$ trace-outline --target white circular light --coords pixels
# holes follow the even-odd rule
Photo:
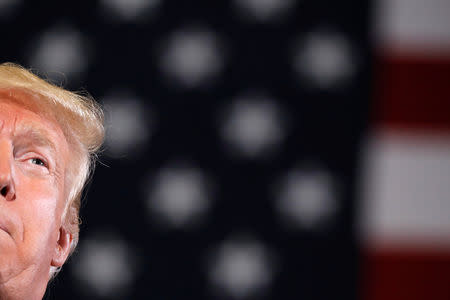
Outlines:
[[[231,151],[250,158],[257,158],[262,157],[274,150],[279,144],[285,136],[285,126],[280,110],[274,101],[265,97],[253,97],[241,97],[235,100],[226,114],[224,120],[221,131],[222,135],[227,146]]]
[[[184,228],[194,224],[202,218],[208,209],[210,204],[210,187],[207,179],[201,170],[192,167],[173,164],[160,170],[156,177],[151,179],[150,185],[150,190],[148,190],[148,206],[151,214],[155,216],[163,223],[171,227],[180,228]]]
[[[189,88],[197,87],[209,83],[223,68],[224,53],[220,45],[216,34],[208,30],[202,29],[190,28],[178,31],[172,34],[164,45],[160,61],[162,71],[167,74],[169,78],[181,86]]]
[[[337,209],[337,203],[336,186],[330,173],[320,169],[303,169],[299,168],[288,173],[281,182],[277,204],[277,208],[281,214],[282,220],[290,225],[307,229],[317,229],[332,217],[333,217]]]
[[[136,257],[131,248],[121,239],[115,235],[108,233],[104,233],[88,237],[82,244],[79,251],[71,264],[75,277],[84,290],[88,288],[91,292],[100,297],[116,299],[124,299],[128,289],[132,283],[135,277]]]
[[[38,39],[36,44],[31,47],[31,55],[30,63],[32,67],[44,72],[50,78],[58,81],[65,78],[64,76],[72,77],[81,75],[88,68],[88,51],[87,42],[83,35],[73,28],[65,26],[60,26],[52,28],[48,31],[43,33]]]
[[[111,20],[118,21],[116,20],[131,21],[136,21],[141,19],[148,15],[161,1],[159,0],[101,0],[101,8],[107,13],[111,16]]]
[[[235,0],[234,2],[237,8],[244,14],[258,21],[265,22],[273,20],[281,17],[289,11],[295,3],[295,0]]]
[[[317,33],[310,33],[303,42],[298,43],[295,49],[293,65],[295,70],[302,76],[310,81],[310,83],[319,88],[332,88],[338,86],[350,78],[356,70],[356,63],[353,51],[350,42],[342,35],[335,33]]]
[[[105,142],[107,154],[112,157],[119,158],[131,158],[142,151],[145,144],[149,139],[152,133],[153,117],[153,113],[143,106],[143,100],[138,98],[130,91],[118,91],[116,92],[111,92],[103,100],[105,110],[106,128],[106,138]]]
[[[236,299],[242,299],[251,296],[256,295],[269,286],[273,278],[274,266],[270,253],[262,244],[250,238],[237,238],[224,242],[211,257],[209,268],[209,277],[212,283],[215,287]]]

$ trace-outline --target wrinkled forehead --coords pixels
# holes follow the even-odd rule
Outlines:
[[[46,146],[55,152],[60,164],[65,166],[64,169],[70,169],[68,158],[72,148],[67,138],[67,134],[64,131],[64,126],[60,123],[56,117],[55,107],[50,104],[40,96],[21,91],[0,90],[0,106],[6,106],[20,111],[20,118],[12,120],[10,117],[9,122],[14,122],[13,126],[8,126],[12,130],[11,134],[17,140],[25,140],[39,146]]]
[[[55,139],[61,139],[63,136],[65,141],[66,139],[62,129],[55,118],[46,110],[44,106],[38,107],[32,102],[26,102],[21,99],[18,100],[12,97],[8,97],[0,93],[0,105],[4,107],[8,107],[10,112],[16,112],[15,116],[11,118],[7,116],[2,116],[3,119],[0,119],[0,126],[6,122],[12,122],[9,127],[12,135],[16,137],[25,136],[32,138],[41,144],[48,144],[46,145],[55,144],[50,140]],[[9,111],[4,108],[0,113]]]
[[[38,109],[35,107],[30,107],[31,104],[18,101],[14,98],[5,96],[0,94],[0,127],[1,131],[10,131],[9,134],[16,140],[27,140],[39,146],[44,146],[49,148],[63,156],[69,149],[66,137],[60,125],[54,117],[42,108]]]
[[[8,133],[13,137],[18,140],[26,137],[31,140],[36,142],[36,144],[43,146],[51,146],[52,148],[56,148],[53,140],[61,139],[62,137],[65,141],[65,137],[59,125],[52,120],[48,120],[20,105],[0,97],[0,132],[4,133]]]
[[[83,154],[83,150],[77,135],[73,128],[75,120],[72,112],[61,104],[52,99],[49,99],[42,95],[23,88],[0,88],[0,99],[13,102],[35,113],[48,122],[57,131],[61,130],[70,148],[70,150],[77,157]]]
[[[72,150],[76,149],[77,145],[70,127],[66,121],[66,114],[62,108],[54,101],[43,96],[24,89],[4,89],[0,88],[0,102],[8,102],[16,104],[38,115],[46,125],[56,132],[62,132],[67,142],[71,147]]]

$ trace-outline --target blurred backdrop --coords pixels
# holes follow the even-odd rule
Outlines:
[[[14,61],[71,90],[87,91],[105,108],[107,131],[105,147],[81,210],[82,225],[79,248],[47,290],[46,299],[403,299],[450,299],[450,138],[450,2],[443,0],[312,1],[276,0],[183,1],[161,0],[32,1],[0,0],[0,21],[2,36],[1,61]]]

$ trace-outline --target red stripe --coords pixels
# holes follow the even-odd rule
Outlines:
[[[396,251],[368,252],[362,264],[364,274],[363,291],[363,299],[368,300],[423,300],[427,299],[440,300],[446,300],[450,299],[450,253],[423,252],[419,251],[404,251]]]
[[[395,129],[414,129],[425,130],[429,129],[450,132],[450,55],[446,57],[428,57],[397,55],[399,54],[384,55],[378,58],[375,67],[375,100],[373,112],[374,124]]]
[[[384,52],[384,55],[377,58],[375,66],[375,75],[374,100],[372,112],[372,122],[376,130],[400,130],[409,132],[430,130],[439,132],[450,133],[450,57],[406,55],[393,52]],[[438,252],[431,248],[413,251],[414,246],[400,250],[372,247],[366,251],[361,265],[363,282],[362,299],[367,300],[450,300],[450,253],[449,249]]]

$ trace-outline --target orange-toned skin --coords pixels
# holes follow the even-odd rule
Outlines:
[[[69,145],[60,127],[55,121],[46,119],[35,113],[4,98],[0,98],[0,287],[0,300],[37,300],[42,299],[49,279],[50,266],[62,266],[69,253],[72,236],[63,226],[61,219],[68,193],[67,172],[70,160]]]

